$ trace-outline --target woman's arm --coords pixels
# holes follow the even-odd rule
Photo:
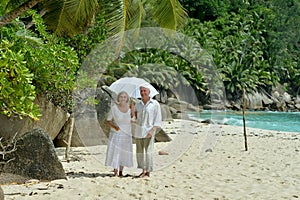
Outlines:
[[[111,121],[107,121],[108,126],[109,126],[117,131],[118,131],[121,129]]]

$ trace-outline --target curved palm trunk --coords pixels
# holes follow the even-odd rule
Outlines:
[[[13,10],[3,15],[0,19],[0,27],[2,27],[6,24],[10,22],[14,19],[18,17],[18,16],[22,14],[43,0],[30,0],[24,3],[16,9]]]

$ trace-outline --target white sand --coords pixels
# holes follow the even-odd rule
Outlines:
[[[65,148],[58,148],[57,152],[67,174],[67,180],[57,180],[49,182],[30,182],[20,185],[2,185],[6,200],[15,199],[68,199],[72,200],[121,199],[210,199],[214,200],[233,199],[300,199],[300,133],[288,133],[247,128],[248,150],[245,152],[243,132],[243,128],[225,125],[207,125],[192,121],[176,120],[170,123],[164,122],[164,130],[168,133],[174,132],[177,134],[170,134],[174,141],[166,143],[155,143],[155,170],[151,174],[151,178],[135,178],[141,171],[135,168],[125,168],[124,174],[130,174],[126,178],[112,177],[112,169],[104,166],[106,146],[96,146],[85,148],[72,148],[70,154],[72,161],[68,163],[64,161]],[[158,155],[159,150],[167,151],[170,155]]]

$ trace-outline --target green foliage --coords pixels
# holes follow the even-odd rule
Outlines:
[[[197,66],[193,65],[179,55],[169,52],[165,50],[153,49],[142,49],[129,52],[122,56],[120,60],[110,64],[101,78],[102,80],[106,79],[103,84],[110,85],[114,81],[124,76],[135,76],[140,77],[153,84],[157,89],[161,91],[166,90],[174,91],[176,87],[180,85],[191,86],[199,93],[206,93],[207,89],[207,86],[205,78]],[[180,42],[178,45],[180,46]],[[115,78],[108,78],[113,77]]]
[[[205,86],[203,78],[200,72],[196,67],[191,65],[190,63],[179,56],[171,53],[164,50],[152,49],[148,49],[141,51],[134,51],[127,54],[121,61],[123,63],[131,63],[134,67],[131,68],[130,71],[133,75],[138,75],[144,77],[148,77],[153,80],[156,78],[156,84],[161,86],[165,89],[173,89],[180,83],[186,85],[194,85],[196,90],[205,91]],[[172,83],[170,86],[170,81],[166,83],[166,78],[172,76]],[[150,69],[152,73],[149,72]],[[148,64],[152,64],[151,66]],[[170,73],[168,76],[168,72]],[[178,73],[178,75],[175,74]]]
[[[29,48],[26,54],[26,58],[27,66],[34,75],[34,83],[37,87],[36,89],[39,94],[43,94],[47,96],[49,100],[50,100],[57,105],[61,106],[68,110],[72,109],[71,108],[71,94],[73,89],[75,77],[75,73],[78,68],[78,60],[76,54],[68,47],[63,44],[51,44],[47,43],[38,48]]]
[[[1,57],[0,66],[0,106],[0,113],[9,116],[15,115],[16,114],[22,117],[28,116],[35,119],[39,116],[39,111],[37,107],[34,102],[36,96],[35,87],[32,83],[33,79],[33,74],[26,67],[26,63],[24,60],[24,51],[20,50],[16,51],[11,50],[14,49],[16,44],[7,40],[3,40],[0,44],[0,53]]]
[[[51,0],[53,1],[45,1],[42,5],[43,9],[47,10],[46,14],[44,15],[44,19],[49,29],[56,33],[58,35],[70,35],[77,34],[84,31],[84,29],[90,25],[99,5],[97,0],[81,1],[76,0],[62,1],[57,1]]]
[[[299,57],[300,51],[300,0],[291,0],[283,1],[273,0],[271,4],[269,1],[268,7],[273,11],[265,17],[266,22],[266,26],[269,30],[267,39],[268,47],[267,52],[270,59],[269,59],[274,71],[279,77],[281,85],[287,85],[287,90],[289,93],[300,94],[299,91],[300,86],[299,82],[299,78],[300,59]]]
[[[189,0],[180,0],[181,4],[185,7],[187,11],[189,16],[192,18],[198,19],[202,22],[207,21],[213,21],[220,17],[221,17],[226,13],[232,12],[235,8],[235,1],[231,0],[232,1],[226,0],[221,0],[223,1],[217,0],[203,0],[199,1]],[[240,3],[239,6],[241,5]]]
[[[79,67],[78,58],[75,51],[61,42],[55,36],[51,35],[45,31],[45,27],[40,17],[36,15],[33,18],[36,24],[36,28],[35,32],[27,30],[26,32],[15,24],[4,26],[1,30],[2,39],[1,43],[1,57],[5,58],[1,60],[1,90],[0,94],[1,98],[1,113],[11,116],[13,113],[21,117],[26,116],[36,119],[39,117],[39,111],[34,102],[36,95],[44,95],[55,104],[62,107],[66,110],[71,110],[72,103],[71,96],[74,86],[75,74]]]
[[[274,0],[270,1],[258,0],[249,0],[219,1],[218,0],[200,1],[181,0],[182,4],[188,11],[189,15],[198,19],[190,19],[183,30],[184,33],[196,39],[212,56],[217,67],[222,76],[228,98],[239,98],[242,93],[242,88],[247,88],[248,92],[260,90],[271,91],[273,86],[280,84],[285,85],[288,92],[295,95],[299,93],[300,89],[299,80],[299,68],[300,19],[300,4],[299,0],[290,0],[286,1]]]
[[[62,39],[65,41],[66,45],[71,47],[76,51],[79,58],[79,62],[82,63],[87,56],[94,47],[106,39],[107,31],[106,27],[105,26],[105,22],[103,18],[99,15],[97,15],[96,18],[95,23],[88,29],[86,33],[74,35],[73,37],[66,37]]]
[[[0,15],[3,15],[5,13],[7,2],[8,4],[9,0],[2,0],[0,3]]]

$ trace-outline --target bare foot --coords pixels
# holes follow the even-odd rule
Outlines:
[[[150,177],[150,172],[144,172],[142,173],[138,176],[139,178]]]
[[[144,177],[150,177],[150,172],[146,172],[144,175]]]
[[[142,172],[141,174],[136,177],[142,178],[140,177],[144,177],[145,173],[146,172]]]
[[[118,175],[118,170],[116,169],[114,169],[114,176],[117,177]]]
[[[123,175],[122,171],[119,171],[119,176],[122,177],[123,177]]]

